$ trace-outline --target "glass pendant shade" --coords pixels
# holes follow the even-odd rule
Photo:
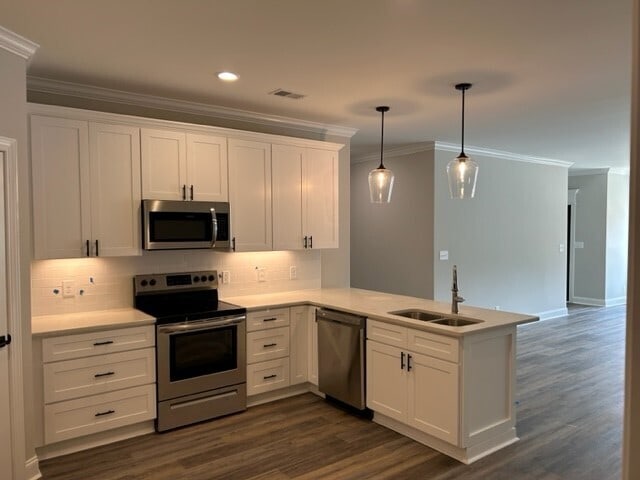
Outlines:
[[[370,199],[371,203],[390,203],[394,180],[394,176],[391,170],[387,169],[383,165],[371,171],[368,176],[369,189],[370,193]]]
[[[449,186],[450,196],[455,199],[469,199],[474,197],[475,193],[476,182],[478,171],[478,166],[476,162],[463,154],[450,161],[447,165],[447,173]]]

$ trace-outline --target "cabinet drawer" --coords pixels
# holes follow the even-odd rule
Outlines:
[[[282,308],[280,309],[271,309],[252,312],[247,312],[247,331],[254,331],[273,328],[277,328],[289,325],[290,317],[289,308]]]
[[[93,332],[85,334],[77,334],[47,338],[42,341],[43,362],[65,360],[136,349],[155,346],[155,325],[125,328]]]
[[[250,396],[286,387],[290,385],[289,374],[289,370],[290,366],[288,357],[280,359],[248,365],[247,370],[247,395]]]
[[[93,396],[46,405],[44,409],[45,419],[45,444],[49,444],[110,429],[153,419],[156,415],[155,385],[146,385]]]
[[[280,328],[272,329],[254,332],[247,333],[247,363],[251,364],[263,361],[289,356],[289,327],[284,327]]]
[[[393,324],[369,319],[367,321],[367,339],[374,340],[389,345],[396,346],[400,348],[407,348],[407,328]]]
[[[422,353],[429,356],[456,363],[459,363],[459,344],[457,339],[455,338],[412,329],[408,329],[408,349],[417,353]]]
[[[49,403],[108,392],[116,390],[155,382],[155,348],[150,348],[137,350],[44,364],[44,397],[45,403]]]

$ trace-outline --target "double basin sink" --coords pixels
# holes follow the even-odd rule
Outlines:
[[[483,322],[480,320],[473,320],[455,317],[450,317],[440,314],[414,309],[408,309],[406,310],[394,311],[388,312],[389,314],[401,316],[403,317],[426,322],[453,327],[462,327],[477,324]]]

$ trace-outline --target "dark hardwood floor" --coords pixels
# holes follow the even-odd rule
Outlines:
[[[621,476],[621,437],[623,396],[625,307],[571,308],[569,316],[518,327],[517,428],[520,441],[468,466],[373,423],[347,414],[311,394],[304,395],[252,408],[243,413],[162,434],[152,434],[42,462],[41,469],[45,480],[91,479],[96,480],[180,479],[199,480],[227,479],[231,480],[338,479],[397,479],[462,480],[479,479],[614,480]]]

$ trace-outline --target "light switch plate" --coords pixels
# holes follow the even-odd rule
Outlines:
[[[290,279],[292,280],[297,279],[297,267],[295,266],[290,266]]]
[[[257,268],[257,278],[258,282],[265,282],[266,280],[266,269],[264,268]]]
[[[449,254],[448,250],[440,250],[439,253],[439,259],[442,260],[448,260],[449,258]]]
[[[63,297],[66,298],[70,298],[75,296],[75,282],[71,280],[66,280],[62,282],[62,289]]]
[[[222,274],[222,283],[225,284],[229,284],[230,282],[230,271],[223,271]]]
[[[574,245],[576,249],[580,249],[584,248],[584,242],[578,242],[577,240],[574,244]]]

